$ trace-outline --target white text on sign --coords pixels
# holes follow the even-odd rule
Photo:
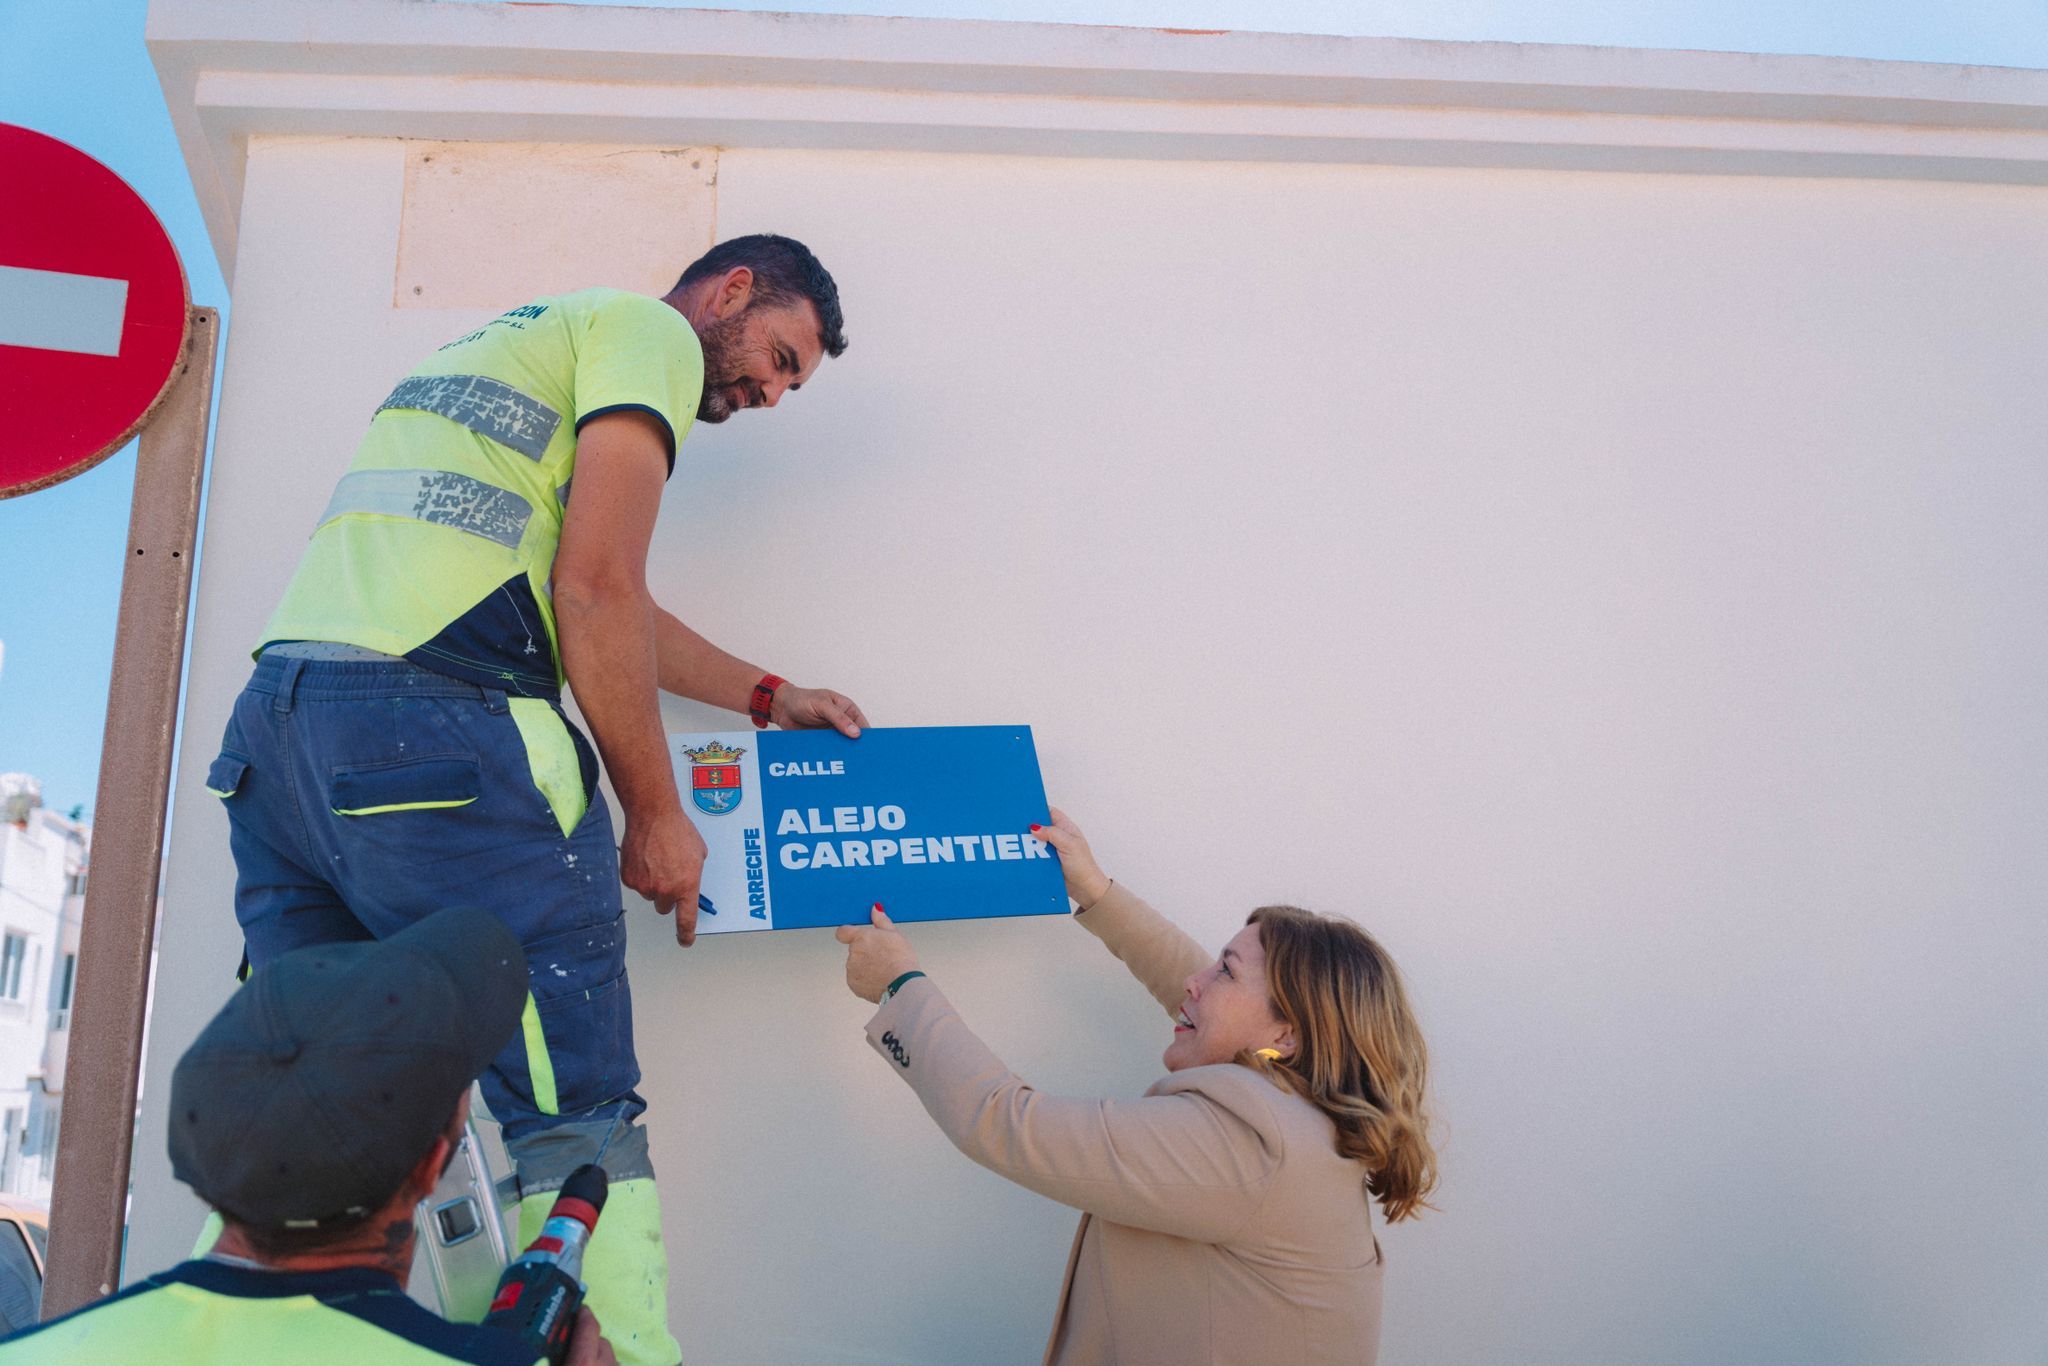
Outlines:
[[[825,840],[812,844],[793,842],[783,844],[778,852],[781,866],[790,870],[883,867],[895,862],[905,865],[1014,861],[1053,858],[1048,845],[1018,833],[995,833],[863,839]],[[863,832],[877,828],[899,832],[908,821],[902,807],[889,805],[880,807],[835,808],[829,823],[817,809],[785,811],[778,825],[777,835]]]
[[[833,776],[843,776],[845,772],[844,761],[827,761],[770,762],[766,767],[770,777]]]

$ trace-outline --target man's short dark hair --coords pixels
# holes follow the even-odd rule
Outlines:
[[[820,323],[819,341],[828,355],[837,358],[846,348],[842,312],[835,280],[808,248],[796,240],[776,234],[757,234],[734,238],[716,245],[685,270],[676,285],[677,290],[743,266],[754,274],[752,302],[775,307],[805,298],[815,307]]]

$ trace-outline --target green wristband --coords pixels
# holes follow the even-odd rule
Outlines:
[[[897,977],[886,987],[880,998],[879,1004],[886,1004],[897,992],[902,986],[912,979],[927,976],[922,970],[911,970]]]

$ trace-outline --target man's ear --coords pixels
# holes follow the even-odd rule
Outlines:
[[[466,1090],[457,1100],[449,1124],[416,1166],[409,1178],[419,1193],[418,1199],[424,1199],[431,1194],[450,1165],[463,1138],[469,1117],[469,1095]]]
[[[712,312],[717,319],[729,319],[744,311],[750,301],[754,277],[750,267],[738,266],[729,271],[720,279],[712,298]]]
[[[459,1142],[444,1134],[437,1137],[433,1144],[416,1165],[407,1180],[416,1195],[415,1203],[429,1197],[452,1162]]]

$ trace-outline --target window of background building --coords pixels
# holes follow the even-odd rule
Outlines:
[[[76,953],[68,953],[63,956],[55,1005],[58,1010],[68,1009],[71,1001],[76,965]]]
[[[20,1000],[24,964],[27,956],[27,941],[23,936],[10,932],[5,935],[4,944],[0,944],[0,998]]]
[[[0,1143],[0,1192],[10,1192],[14,1191],[22,1133],[23,1111],[19,1108],[9,1108],[4,1113],[4,1143]]]

